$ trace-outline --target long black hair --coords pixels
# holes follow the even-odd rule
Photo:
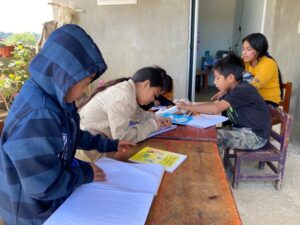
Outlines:
[[[158,66],[154,66],[154,68],[158,70],[160,73],[162,77],[162,89],[160,90],[167,92],[171,92],[173,89],[173,81],[172,77],[168,74],[167,74],[166,70],[165,70],[162,68]]]
[[[150,87],[162,87],[163,85],[162,77],[159,69],[158,69],[154,67],[144,67],[135,72],[133,76],[131,78],[127,77],[124,77],[113,80],[107,82],[103,85],[95,88],[90,95],[84,98],[77,103],[77,107],[80,108],[82,107],[90,101],[97,93],[102,91],[112,86],[122,82],[127,81],[130,79],[132,79],[134,83],[141,82],[145,82],[143,81],[149,80],[150,84]]]
[[[269,48],[268,42],[266,38],[263,34],[259,33],[253,33],[249,35],[242,39],[242,43],[245,43],[243,42],[247,41],[253,49],[255,49],[258,55],[258,60],[259,60],[264,56],[270,58],[276,62],[278,69],[278,74],[280,90],[281,93],[280,94],[281,100],[283,96],[283,92],[282,75],[278,65],[276,61],[268,52],[268,46]]]

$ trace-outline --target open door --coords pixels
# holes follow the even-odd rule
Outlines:
[[[188,100],[195,101],[195,90],[196,72],[197,52],[197,44],[198,24],[198,16],[199,0],[190,0],[190,19],[189,40],[189,49],[188,70],[188,79],[187,86],[188,84],[187,91]]]

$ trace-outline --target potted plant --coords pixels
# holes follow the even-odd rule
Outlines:
[[[19,91],[22,86],[29,76],[28,71],[28,65],[31,60],[33,56],[33,52],[30,48],[26,47],[21,44],[17,44],[13,52],[13,57],[11,61],[7,64],[1,63],[0,61],[0,98],[6,110],[9,111],[10,104],[11,104],[14,98]]]
[[[2,41],[0,41],[0,57],[8,58],[12,56],[12,53],[14,49],[14,46],[12,45],[7,45]]]
[[[3,41],[1,39],[0,41],[0,57],[4,56],[3,55],[4,47],[5,45]]]

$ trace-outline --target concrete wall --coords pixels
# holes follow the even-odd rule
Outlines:
[[[265,34],[269,37],[270,47],[270,52],[277,61],[281,70],[284,81],[292,81],[293,83],[290,111],[294,118],[292,134],[292,140],[293,144],[299,146],[300,142],[300,70],[300,66],[299,62],[300,56],[300,34],[297,33],[298,27],[298,23],[300,20],[300,2],[297,0],[267,0],[268,5],[266,14],[265,29]],[[298,150],[300,154],[299,147]]]
[[[108,80],[123,76],[130,76],[138,69],[145,66],[158,65],[166,69],[169,74],[174,78],[175,90],[175,97],[180,97],[185,96],[186,90],[188,50],[189,18],[190,0],[138,0],[138,4],[130,5],[97,6],[96,1],[66,0],[61,0],[60,2],[84,9],[86,13],[80,13],[75,21],[86,30],[96,42],[100,48],[105,59],[108,65],[108,69],[102,79]]]

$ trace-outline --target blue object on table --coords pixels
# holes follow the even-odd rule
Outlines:
[[[193,117],[183,114],[177,114],[169,113],[165,113],[160,116],[167,118],[170,118],[173,124],[186,125],[188,121],[189,122],[192,118]]]

